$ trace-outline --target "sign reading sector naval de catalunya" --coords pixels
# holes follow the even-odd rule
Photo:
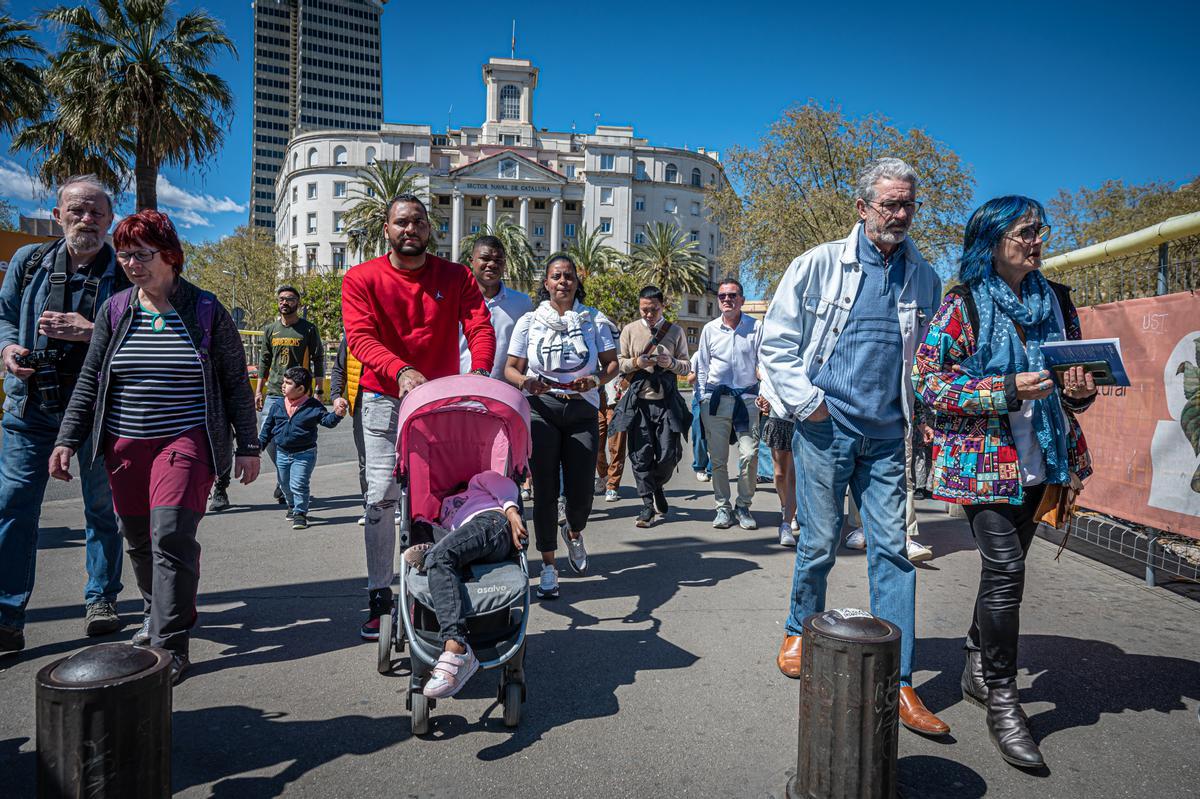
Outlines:
[[[1123,359],[1132,385],[1128,387],[1102,387],[1094,406],[1079,416],[1096,469],[1079,498],[1080,506],[1167,531],[1200,538],[1200,295],[1187,292],[1082,308],[1078,309],[1084,338],[1120,338]]]
[[[518,191],[522,194],[540,193],[551,194],[561,192],[561,187],[556,185],[541,185],[525,183],[509,183],[503,184],[481,183],[463,183],[460,188],[465,189],[485,191]]]

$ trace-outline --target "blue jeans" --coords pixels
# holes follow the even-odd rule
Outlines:
[[[759,443],[757,477],[770,480],[774,480],[774,466],[772,453],[768,445],[761,437],[761,427],[760,430],[760,439]]]
[[[0,625],[23,629],[26,607],[34,585],[39,519],[49,474],[48,462],[61,422],[61,415],[44,413],[34,398],[29,400],[23,418],[9,412],[4,415],[0,440]],[[82,443],[77,460],[84,504],[86,569],[88,577],[84,593],[86,604],[101,600],[114,601],[121,590],[122,540],[118,531],[107,473],[102,459],[93,461],[90,437]]]
[[[785,628],[787,635],[800,635],[804,618],[825,609],[828,574],[834,563],[843,522],[843,499],[848,487],[861,513],[866,536],[871,613],[896,625],[901,631],[900,683],[910,685],[915,631],[915,568],[906,556],[905,521],[905,451],[903,439],[863,439],[829,418],[820,422],[797,421],[792,443],[797,472],[798,527],[797,546],[790,612]]]
[[[293,453],[277,448],[275,459],[278,481],[289,508],[298,514],[307,514],[309,509],[310,493],[310,480],[317,456],[317,447]]]
[[[697,473],[704,472],[711,474],[711,465],[708,452],[707,442],[704,435],[701,416],[701,406],[698,392],[693,391],[692,408],[693,421],[691,427],[691,436],[693,455],[692,470]]]

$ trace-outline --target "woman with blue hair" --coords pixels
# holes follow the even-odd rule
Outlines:
[[[1042,344],[1082,337],[1077,314],[1066,286],[1049,281],[1040,272],[1043,246],[1050,233],[1042,204],[1027,197],[1007,196],[988,201],[973,213],[965,229],[959,284],[948,292],[916,354],[912,378],[919,400],[935,411],[933,497],[964,506],[982,561],[980,584],[966,644],[967,660],[961,682],[964,698],[986,707],[988,734],[1008,763],[1029,769],[1045,766],[1018,700],[1016,680],[1020,604],[1024,588],[1025,559],[1037,525],[1037,511],[1042,499],[1084,479],[1092,472],[1086,444],[1074,415],[1088,408],[1097,394],[1093,378],[1079,366],[1066,371],[1057,385],[1045,367]]]

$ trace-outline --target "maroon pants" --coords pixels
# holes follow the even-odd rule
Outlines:
[[[196,539],[198,525],[204,514],[207,498],[215,477],[205,427],[197,427],[174,436],[150,439],[131,439],[108,436],[105,448],[105,463],[110,476],[114,507],[144,602],[144,611],[150,618],[151,644],[186,655],[190,628],[195,624],[201,548]]]

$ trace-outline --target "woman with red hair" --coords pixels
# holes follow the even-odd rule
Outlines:
[[[183,252],[172,222],[164,213],[146,209],[121,221],[113,233],[116,257],[135,287],[111,297],[98,313],[89,349],[48,466],[52,477],[69,481],[70,457],[90,435],[95,453],[103,453],[113,492],[114,506],[144,600],[144,619],[132,643],[162,647],[173,653],[172,680],[177,683],[188,666],[189,631],[195,623],[200,557],[196,534],[215,475],[229,460],[231,426],[237,438],[235,473],[244,484],[255,480],[259,471],[259,444],[253,399],[247,378],[244,348],[232,318],[215,297],[182,278]]]

